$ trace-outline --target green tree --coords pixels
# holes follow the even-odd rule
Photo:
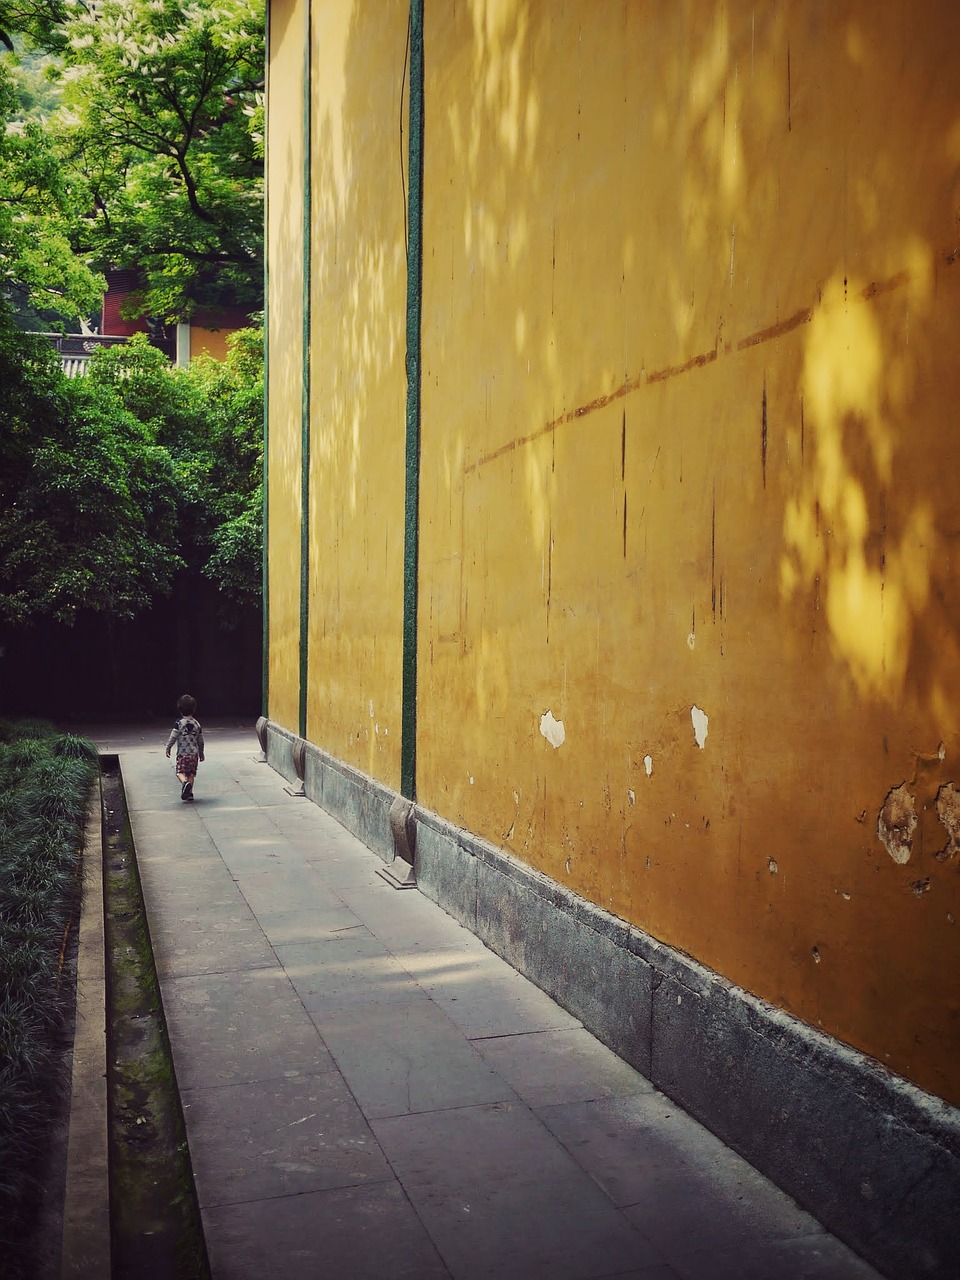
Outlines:
[[[75,247],[100,267],[137,268],[146,284],[134,307],[167,321],[187,319],[196,307],[230,300],[257,309],[262,299],[262,233],[263,161],[258,126],[262,104],[264,13],[263,0],[212,0],[184,5],[170,0],[101,0],[96,7],[66,2],[57,35],[64,64],[62,109],[50,120],[66,167],[86,193],[73,229]]]
[[[99,304],[105,283],[75,251],[74,229],[77,187],[61,166],[52,138],[44,126],[26,112],[11,71],[9,54],[0,54],[0,293],[16,303],[75,317],[86,315]]]
[[[251,327],[229,337],[227,358],[221,362],[204,355],[184,368],[174,368],[141,334],[125,345],[98,351],[91,362],[90,381],[111,391],[169,452],[176,477],[180,553],[187,567],[215,581],[226,598],[238,604],[259,602],[262,584],[263,330]]]
[[[202,570],[236,603],[260,603],[262,592],[263,516],[263,329],[241,329],[228,340],[228,359],[219,362],[206,357],[192,363],[186,371],[207,406],[208,423],[213,451],[207,476],[209,488],[209,508],[215,519],[209,538],[209,552]]]
[[[168,592],[179,564],[176,477],[171,457],[158,441],[156,430],[127,411],[113,391],[88,379],[66,379],[48,342],[19,333],[0,315],[0,384],[5,390],[0,406],[0,622],[21,626],[45,617],[71,623],[80,608],[105,613],[115,618],[132,617],[156,595]]]

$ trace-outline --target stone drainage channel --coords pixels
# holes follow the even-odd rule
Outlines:
[[[147,921],[118,756],[101,754],[101,784],[106,992],[107,1108],[111,1265],[112,1280],[209,1280],[210,1275],[182,1114]]]

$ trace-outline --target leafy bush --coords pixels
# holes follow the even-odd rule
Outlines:
[[[45,616],[70,624],[80,609],[100,611],[116,618],[131,618],[155,596],[169,592],[177,565],[177,489],[173,461],[150,424],[139,422],[111,389],[90,378],[67,379],[63,374],[50,344],[15,331],[0,305],[0,384],[5,392],[0,406],[0,623],[23,625]]]
[[[184,368],[171,368],[159,351],[149,345],[145,335],[135,335],[129,343],[95,352],[88,381],[112,393],[167,452],[172,462],[177,488],[178,555],[191,571],[197,571],[215,582],[227,600],[239,605],[259,602],[262,590],[263,362],[263,329],[253,326],[228,336],[228,356],[222,361],[203,355]]]
[[[65,946],[79,906],[82,834],[91,786],[97,771],[95,746],[70,734],[58,735],[52,725],[38,722],[0,722],[0,1237],[6,1244],[5,1275],[29,1275],[26,1250],[52,1099],[63,1086],[56,1043],[72,996],[63,974]]]
[[[54,725],[49,721],[41,719],[32,719],[28,718],[13,720],[0,718],[0,743],[14,743],[29,739],[42,739],[51,736],[55,731]]]

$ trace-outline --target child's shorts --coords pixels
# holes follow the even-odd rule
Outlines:
[[[195,775],[198,768],[199,758],[197,754],[180,755],[178,754],[176,760],[176,773],[191,776]]]

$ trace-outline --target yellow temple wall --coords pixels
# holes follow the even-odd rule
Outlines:
[[[960,771],[956,488],[960,472],[960,262],[956,262],[960,148],[960,9],[845,3],[583,3],[425,5],[426,78],[418,767],[418,801],[740,984],[940,1093],[960,1100],[958,811]]]

